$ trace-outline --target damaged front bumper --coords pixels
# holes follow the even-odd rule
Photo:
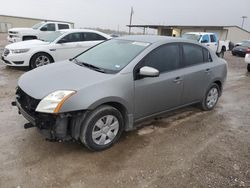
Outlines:
[[[21,104],[16,100],[15,102],[12,102],[12,105],[17,107],[19,111],[19,114],[22,114],[25,119],[29,121],[29,123],[25,124],[24,127],[25,128],[37,127],[39,131],[40,132],[45,136],[46,140],[51,141],[67,141],[72,139],[72,137],[70,133],[69,126],[70,116],[66,114],[60,114],[56,115],[52,114],[38,113],[37,112],[33,113],[28,112],[27,110],[23,108]]]
[[[40,101],[40,100],[33,98],[24,92],[21,88],[17,87],[16,94],[16,100],[11,105],[18,107],[19,114],[23,115],[25,119],[27,119],[29,123],[25,124],[24,127],[25,129],[33,127],[37,127],[39,131],[45,136],[46,140],[53,141],[60,141],[79,140],[80,137],[81,127],[85,118],[88,113],[87,111],[78,111],[56,114],[52,114],[46,113],[36,112],[36,108]]]

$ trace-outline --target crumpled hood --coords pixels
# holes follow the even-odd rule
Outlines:
[[[5,48],[10,49],[20,49],[31,48],[43,45],[47,45],[51,43],[49,42],[47,42],[35,39],[36,40],[30,40],[24,41],[13,43],[10,44],[5,47]]]
[[[57,90],[73,90],[78,91],[104,81],[115,76],[112,74],[107,74],[95,71],[85,67],[80,66],[72,62],[68,61],[58,62],[53,64],[40,67],[26,73],[21,76],[18,82],[18,86],[26,93],[32,97],[36,99],[41,99],[53,92]]]

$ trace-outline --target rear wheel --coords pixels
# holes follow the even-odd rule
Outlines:
[[[248,64],[247,67],[248,72],[250,72],[250,64]]]
[[[81,126],[81,134],[80,138],[82,143],[89,149],[94,151],[98,151],[106,149],[112,146],[119,138],[123,130],[124,124],[123,117],[121,113],[115,108],[111,106],[105,105],[99,107],[88,115],[88,116]]]
[[[219,89],[218,85],[215,83],[213,83],[210,87],[206,93],[206,95],[205,95],[203,100],[201,104],[202,109],[206,111],[211,110],[215,107],[218,101],[219,97],[220,90]]]
[[[53,62],[53,60],[48,54],[44,53],[38,53],[34,55],[33,55],[30,62],[30,68],[33,69],[34,69],[41,66],[49,64]]]

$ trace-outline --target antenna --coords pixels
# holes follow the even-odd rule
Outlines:
[[[132,19],[134,12],[133,7],[131,7],[130,18],[129,31],[129,36],[131,33],[131,29]]]
[[[245,19],[249,18],[247,16],[243,16],[241,17],[242,19],[242,27],[241,25],[242,29],[244,27],[244,23]]]

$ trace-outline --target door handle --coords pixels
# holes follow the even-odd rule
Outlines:
[[[177,84],[178,84],[182,81],[181,77],[177,77],[172,81]]]
[[[210,46],[210,44],[205,45],[208,46]]]
[[[210,68],[208,68],[204,71],[207,73],[210,73],[211,72]]]

